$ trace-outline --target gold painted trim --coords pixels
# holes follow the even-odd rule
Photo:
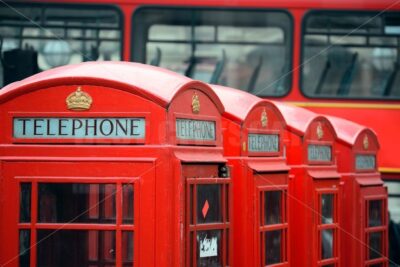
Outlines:
[[[400,173],[400,168],[392,168],[380,167],[382,168],[378,168],[379,172],[395,173]]]
[[[345,108],[366,109],[386,109],[395,110],[400,109],[400,104],[378,104],[356,103],[344,103],[332,102],[334,103],[326,102],[304,102],[288,101],[284,101],[287,103],[295,105],[301,107],[319,107],[324,108],[328,107],[335,108]]]
[[[192,108],[192,113],[196,114],[200,113],[200,102],[199,97],[196,92],[195,92],[193,96],[192,97],[192,104],[191,102]]]

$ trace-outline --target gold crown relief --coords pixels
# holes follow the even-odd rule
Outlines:
[[[366,134],[363,140],[363,146],[364,150],[367,150],[369,147],[369,140],[367,135]]]
[[[323,127],[322,129],[322,125],[319,121],[316,131],[316,133],[319,140],[323,138],[324,134]]]
[[[198,114],[200,111],[200,101],[198,96],[196,92],[195,92],[192,98],[192,111],[194,114]]]
[[[265,127],[263,128],[267,127],[268,123],[268,119],[267,114],[265,108],[264,108],[261,114],[261,123],[262,127]]]
[[[81,87],[78,87],[76,91],[70,94],[66,99],[67,108],[70,110],[80,111],[87,110],[90,108],[93,101],[90,95],[87,93],[81,90]]]

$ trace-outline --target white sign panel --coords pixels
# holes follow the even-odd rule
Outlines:
[[[13,118],[13,138],[38,139],[42,138],[61,139],[69,138],[67,139],[92,139],[96,138],[119,139],[123,138],[136,139],[143,139],[145,136],[145,118]]]
[[[332,151],[331,146],[327,145],[308,145],[308,160],[311,161],[321,161],[330,162],[332,159]]]
[[[371,170],[375,169],[376,165],[376,162],[375,155],[356,155],[356,169],[359,170]]]
[[[278,152],[279,150],[279,135],[275,134],[249,134],[248,137],[248,150],[251,152]]]
[[[208,141],[215,141],[215,122],[213,121],[196,120],[188,119],[176,119],[176,138],[185,140]]]

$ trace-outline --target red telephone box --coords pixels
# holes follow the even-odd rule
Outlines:
[[[338,228],[340,209],[340,192],[339,188],[340,178],[337,172],[335,154],[335,143],[336,133],[330,122],[324,117],[304,109],[279,103],[275,103],[281,112],[287,124],[286,149],[287,162],[291,169],[290,173],[294,178],[289,181],[289,188],[288,195],[291,211],[289,222],[291,229],[290,241],[291,245],[291,262],[293,266],[317,266],[336,267],[340,266],[340,245],[339,240],[340,232]]]
[[[278,267],[289,266],[288,214],[287,199],[288,175],[289,169],[283,156],[283,132],[286,126],[283,117],[273,103],[242,91],[224,87],[213,85],[212,86],[224,105],[225,111],[222,122],[225,156],[233,167],[232,179],[233,183],[233,220],[232,224],[233,232],[234,262],[233,266],[274,266]]]
[[[96,62],[73,65],[47,71],[10,85],[0,91],[1,150],[0,209],[0,257],[0,265],[13,266],[119,266],[227,266],[230,254],[230,180],[223,155],[220,126],[223,107],[214,92],[205,84],[159,68],[133,63]]]
[[[341,237],[342,249],[342,266],[378,266],[382,267],[387,266],[388,245],[388,236],[387,199],[388,197],[387,188],[383,186],[383,182],[377,168],[377,154],[379,147],[378,139],[372,130],[352,122],[342,119],[334,117],[328,117],[335,129],[338,136],[336,148],[338,152],[338,170],[341,174],[341,179],[343,183],[343,195],[342,199],[343,205],[342,214],[340,223],[343,232]]]

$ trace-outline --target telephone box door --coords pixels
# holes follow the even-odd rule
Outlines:
[[[221,173],[221,167],[227,169],[224,166],[216,164],[208,164],[196,165],[188,164],[183,166],[183,174],[186,181],[186,256],[186,266],[191,267],[221,267],[229,265],[229,254],[230,242],[229,238],[230,224],[230,179],[225,171]]]
[[[152,234],[140,230],[140,225],[144,220],[147,226],[153,224],[154,218],[150,216],[150,212],[139,217],[139,211],[144,208],[148,210],[152,209],[154,198],[150,190],[140,185],[140,180],[145,180],[150,184],[154,179],[154,166],[152,161],[147,163],[98,161],[95,162],[5,162],[3,166],[5,182],[8,188],[5,192],[6,205],[11,209],[9,215],[6,219],[7,231],[3,234],[11,244],[5,248],[6,262],[12,266],[99,266],[139,266],[139,261],[151,263],[146,257],[140,258],[139,249],[153,244],[146,244],[146,240],[154,240]],[[140,203],[147,206],[139,207],[139,195],[147,196]],[[145,253],[150,254],[154,251],[150,249]],[[151,260],[155,255],[149,255]],[[19,258],[14,257],[19,254]]]
[[[256,190],[255,201],[256,218],[254,220],[258,226],[255,230],[256,239],[256,243],[254,247],[258,248],[256,253],[259,264],[257,266],[267,266],[271,265],[279,267],[288,266],[287,235],[288,237],[287,204],[287,174],[281,174],[263,173],[253,172]]]
[[[387,226],[388,222],[387,213],[387,192],[385,187],[378,186],[380,187],[365,187],[361,188],[362,208],[362,212],[366,215],[361,218],[365,218],[363,224],[363,232],[365,239],[362,251],[363,257],[365,259],[364,266],[374,266],[387,267],[387,261],[386,257],[388,250],[387,246],[388,242],[387,236],[388,232]]]

